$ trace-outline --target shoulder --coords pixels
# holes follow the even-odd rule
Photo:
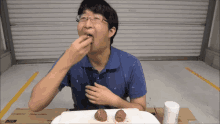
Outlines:
[[[75,73],[77,70],[78,73],[76,74],[81,74],[83,71],[83,67],[84,61],[82,60],[80,61],[71,67],[69,71],[70,72],[68,73],[72,75],[77,73]]]
[[[133,66],[134,64],[138,64],[141,62],[137,59],[138,58],[133,55],[129,53],[122,50],[118,49],[114,47],[113,47],[115,52],[117,52],[120,59],[122,65]]]

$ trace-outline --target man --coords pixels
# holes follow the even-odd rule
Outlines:
[[[141,64],[137,58],[130,54],[115,48],[111,46],[113,39],[117,32],[118,28],[118,19],[116,11],[104,0],[96,0],[91,2],[91,0],[84,0],[79,7],[77,19],[78,25],[77,27],[79,38],[74,41],[71,45],[55,63],[49,72],[33,89],[31,98],[29,102],[29,108],[33,111],[39,111],[48,106],[57,93],[62,90],[63,87],[67,86],[71,87],[75,110],[86,110],[104,108],[137,108],[143,111],[146,109],[146,84]],[[131,98],[130,102],[126,101],[127,96]]]

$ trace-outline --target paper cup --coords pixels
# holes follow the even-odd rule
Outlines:
[[[180,108],[179,104],[173,101],[166,101],[164,107],[164,113],[163,124],[178,124],[178,117]]]

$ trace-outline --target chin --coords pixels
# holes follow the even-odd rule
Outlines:
[[[88,53],[89,54],[93,55],[97,53],[101,53],[101,51],[104,51],[102,49],[93,47],[93,49],[92,47]]]
[[[92,47],[88,53],[89,54],[93,54],[97,52],[98,51],[93,50],[95,49],[93,48]]]
[[[98,47],[98,48],[94,46],[92,47],[91,47],[90,51],[87,53],[92,54],[100,53],[104,51],[105,51],[106,47]]]
[[[90,52],[89,51],[87,55],[96,55],[97,52],[91,51]]]

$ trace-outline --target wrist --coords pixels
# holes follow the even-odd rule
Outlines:
[[[65,67],[70,69],[74,64],[75,66],[75,60],[74,62],[75,58],[72,50],[71,52],[69,49],[67,50],[66,50],[64,54],[61,58],[61,60]]]
[[[69,70],[72,66],[73,64],[68,60],[70,59],[68,53],[65,52],[62,57],[58,60],[57,65],[58,67],[59,65],[60,70]]]
[[[112,103],[113,106],[118,108],[120,105],[121,100],[123,100],[118,96],[117,95],[113,101],[113,105]]]
[[[127,101],[122,99],[123,98],[118,97],[115,102],[114,105],[114,107],[121,109],[122,108],[136,108],[140,110],[141,111],[145,111],[145,110],[140,104],[136,103],[131,103]]]

